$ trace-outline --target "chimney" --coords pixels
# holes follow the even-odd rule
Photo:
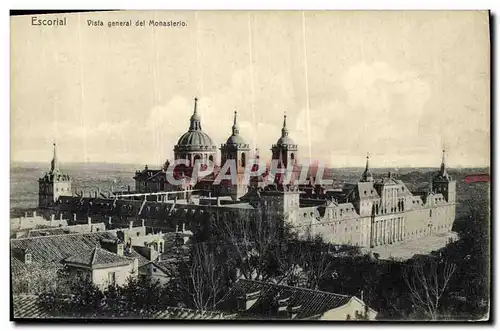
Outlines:
[[[259,299],[260,295],[260,291],[255,291],[255,292],[244,294],[238,297],[238,309],[241,311],[245,311],[251,308],[255,302]]]
[[[133,226],[133,221],[131,221],[133,220],[129,221],[129,230],[132,230]]]
[[[184,233],[186,231],[185,227],[185,223],[183,223],[182,226],[182,232]]]
[[[37,216],[36,209],[33,213],[33,217],[36,217]]]
[[[54,222],[55,218],[55,215],[53,214],[51,214],[51,222]]]
[[[124,247],[123,243],[117,242],[116,247],[116,254],[120,256],[123,256],[124,254]]]
[[[24,263],[27,264],[31,264],[32,260],[32,254],[25,250],[24,251]]]
[[[76,222],[76,221],[77,216],[75,212],[73,215],[73,221]]]
[[[108,224],[111,225],[112,223],[112,218],[110,215],[108,218]]]
[[[179,232],[179,227],[177,224],[175,230],[176,233]]]
[[[145,221],[143,218],[141,221],[141,226],[144,227],[145,227]]]
[[[59,220],[62,221],[63,219],[63,214],[62,213],[58,214],[60,215]]]
[[[87,217],[87,221],[89,226],[91,226],[92,222],[91,217]]]

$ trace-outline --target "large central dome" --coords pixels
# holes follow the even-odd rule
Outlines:
[[[216,150],[216,146],[214,146],[211,138],[202,130],[201,123],[201,119],[197,111],[197,103],[198,99],[195,98],[194,110],[193,114],[190,119],[190,125],[189,130],[180,137],[177,144],[174,148],[174,151],[195,152],[200,151],[202,152]]]
[[[188,131],[182,135],[178,141],[177,146],[181,146],[185,147],[189,146],[196,147],[211,147],[213,146],[211,138],[204,132],[202,131]]]

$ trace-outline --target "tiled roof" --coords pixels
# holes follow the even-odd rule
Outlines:
[[[12,297],[13,303],[13,316],[15,319],[36,318],[49,318],[51,317],[49,313],[45,311],[43,307],[38,304],[36,295],[15,295]]]
[[[97,232],[96,233],[70,234],[35,237],[32,238],[10,239],[12,275],[17,274],[30,267],[24,263],[24,252],[29,252],[31,255],[32,265],[41,265],[57,267],[62,265],[64,259],[96,247],[102,239],[107,239],[116,240],[117,238],[113,232]]]
[[[37,301],[37,295],[13,295],[13,315],[15,319],[38,318],[45,318],[64,317],[62,316],[54,316],[45,310]],[[165,309],[154,313],[147,319],[188,319],[211,320],[225,319],[229,318],[229,315],[220,312],[206,311],[173,307],[168,307]]]
[[[173,307],[169,307],[166,309],[158,312],[152,315],[151,319],[188,319],[211,320],[228,319],[230,315],[219,312],[205,311],[190,309]]]
[[[140,267],[150,262],[149,260],[138,252],[132,247],[129,252],[125,252],[124,255],[131,258],[137,258],[138,262],[138,267]]]
[[[29,230],[27,237],[31,237],[51,235],[78,233],[90,232],[88,224],[77,224],[75,225],[71,225],[63,227],[56,227],[39,229]],[[104,227],[104,223],[93,223],[92,226],[95,227]]]
[[[121,256],[96,246],[93,249],[80,252],[72,256],[65,259],[65,262],[79,264],[95,268],[106,266],[115,265],[127,265],[131,263],[132,259],[127,257]]]
[[[346,305],[353,297],[349,296],[314,290],[303,288],[293,287],[264,282],[240,279],[235,284],[217,307],[220,310],[232,313],[238,313],[239,317],[246,318],[277,318],[278,299],[287,299],[288,306],[295,307],[300,307],[297,313],[296,319],[303,319],[314,318],[330,310]],[[257,300],[247,311],[238,312],[238,297],[245,294],[255,293],[259,291]]]

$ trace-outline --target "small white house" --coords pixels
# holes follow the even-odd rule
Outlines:
[[[91,250],[82,252],[65,259],[65,264],[68,268],[71,277],[80,278],[86,278],[92,281],[94,284],[103,289],[110,285],[117,285],[121,286],[126,284],[130,278],[138,278],[138,262],[137,258],[125,257],[123,254],[123,244],[117,243],[108,243],[116,248],[116,252],[110,251],[98,246]]]

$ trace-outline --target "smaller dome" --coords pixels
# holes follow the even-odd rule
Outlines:
[[[281,137],[277,142],[277,145],[295,145],[295,142],[288,136],[283,136],[285,137]]]
[[[246,144],[245,140],[240,136],[238,135],[231,135],[228,139],[226,143],[228,145],[239,145]]]

